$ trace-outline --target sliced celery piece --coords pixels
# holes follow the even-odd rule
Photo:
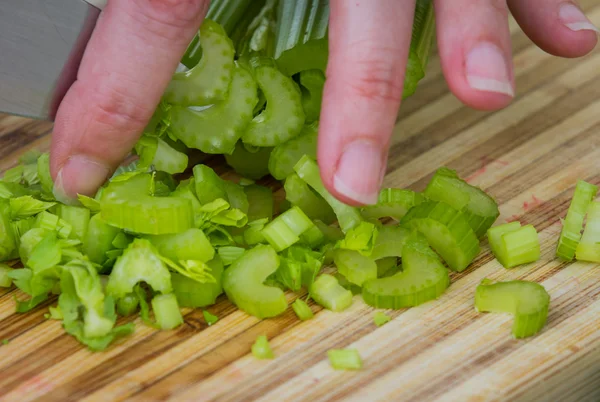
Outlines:
[[[389,277],[370,280],[363,284],[363,298],[366,303],[377,308],[386,308],[397,309],[407,307],[416,306],[437,298],[449,287],[449,275],[439,258],[429,247],[425,239],[421,235],[413,236],[406,241],[402,252],[403,270]]]
[[[587,211],[586,225],[581,240],[577,246],[576,253],[576,259],[581,261],[600,262],[600,202],[591,202]]]
[[[299,73],[299,81],[301,86],[302,96],[302,103],[306,118],[306,122],[309,123],[313,122],[319,119],[324,85],[325,83],[325,76],[323,72],[319,70],[306,70]]]
[[[327,242],[335,243],[336,242],[343,239],[344,235],[342,231],[336,226],[330,226],[326,224],[319,220],[314,220],[315,225],[319,228],[324,235]]]
[[[439,253],[451,269],[460,272],[467,268],[480,251],[478,240],[463,214],[450,206],[442,202],[433,202],[427,201],[411,209],[401,221],[401,225],[417,230],[423,233],[434,250]]]
[[[537,232],[532,225],[521,226],[518,221],[513,222],[501,225],[491,228],[487,231],[490,247],[493,253],[500,263],[506,268],[511,268],[518,265],[525,264],[536,261],[540,258],[540,244]]]
[[[41,186],[44,193],[48,194],[52,194],[54,184],[50,173],[49,160],[49,153],[43,153],[37,160],[37,171]]]
[[[170,110],[171,121],[170,128],[172,134],[190,148],[194,148],[210,154],[230,154],[234,152],[235,146],[252,119],[254,107],[258,101],[256,84],[249,72],[236,65],[234,69],[228,98],[208,108],[199,111],[181,106],[173,106]]]
[[[404,99],[414,93],[420,80],[424,77],[430,51],[433,41],[435,30],[435,23],[433,1],[429,0],[417,0],[415,7],[415,13],[413,21],[412,38],[409,53],[409,57],[406,68],[403,95]]]
[[[138,298],[134,295],[128,295],[118,300],[116,307],[117,309],[117,313],[122,316],[129,316],[136,312],[138,308],[139,304]]]
[[[581,180],[577,182],[574,195],[572,199],[565,219],[563,222],[563,227],[560,236],[556,252],[556,256],[563,261],[570,261],[574,258],[578,244],[581,238],[581,231],[583,227],[583,221],[589,205],[595,197],[599,187]]]
[[[6,288],[11,286],[12,284],[12,279],[8,274],[13,271],[13,268],[9,266],[6,264],[0,264],[0,287],[2,287]]]
[[[203,310],[203,315],[208,326],[212,326],[214,324],[218,321],[218,317],[205,310]]]
[[[321,180],[319,169],[315,161],[309,157],[305,155],[298,162],[294,167],[294,169],[300,178],[301,178],[327,201],[332,208],[336,215],[342,231],[346,232],[358,225],[363,220],[358,209],[347,205],[338,200],[325,189]]]
[[[313,222],[304,214],[299,207],[293,207],[281,214],[263,228],[262,233],[265,238],[278,252],[296,243],[300,240],[300,236],[314,226]]]
[[[377,266],[374,260],[361,254],[356,250],[338,249],[334,255],[334,260],[339,272],[351,282],[361,287],[365,281],[377,278]]]
[[[314,314],[306,302],[299,298],[295,300],[295,301],[292,305],[292,307],[298,318],[303,321],[308,320],[314,317]]]
[[[361,209],[361,215],[367,219],[377,219],[386,217],[390,217],[398,221],[414,206],[419,204],[426,199],[419,193],[408,190],[392,188],[382,189],[380,193],[377,204],[366,206]]]
[[[224,188],[227,195],[227,199],[232,208],[237,209],[246,214],[249,208],[249,202],[247,196],[243,187],[233,182],[229,181],[224,181]]]
[[[340,285],[344,288],[352,292],[353,295],[360,294],[362,293],[362,289],[361,286],[359,286],[351,282],[343,275],[339,272],[338,272],[334,274],[334,276]]]
[[[340,249],[354,250],[366,256],[370,256],[371,255],[378,236],[378,228],[372,223],[364,221],[347,232],[344,238],[337,245]]]
[[[85,237],[83,241],[83,253],[93,262],[97,264],[104,264],[108,258],[107,258],[106,253],[114,248],[112,244],[114,239],[120,231],[119,229],[105,223],[101,218],[100,214],[96,214],[90,219]]]
[[[177,233],[189,229],[193,224],[193,212],[190,201],[186,199],[172,196],[166,197],[154,197],[150,195],[149,191],[152,180],[151,174],[139,174],[125,181],[113,181],[104,189],[100,200],[101,206],[101,216],[108,224],[137,233],[146,234],[156,234]]]
[[[179,309],[175,295],[171,293],[165,294],[158,295],[153,298],[151,303],[157,323],[162,330],[168,330],[176,328],[183,323],[183,318]]]
[[[390,321],[391,321],[391,317],[382,312],[376,312],[373,318],[375,325],[379,327],[384,325]]]
[[[309,218],[322,221],[327,224],[333,223],[336,219],[335,214],[330,206],[320,195],[310,188],[308,184],[295,173],[291,173],[285,180],[284,188],[286,194],[286,198],[291,204],[300,208]]]
[[[252,246],[261,243],[267,243],[267,242],[262,233],[263,229],[268,222],[267,217],[262,219],[256,220],[249,223],[247,228],[244,232],[244,241],[247,246]]]
[[[186,106],[201,106],[210,105],[225,98],[232,76],[234,52],[233,44],[222,27],[214,21],[205,19],[200,28],[199,35],[200,44],[202,48],[202,57],[194,67],[187,71],[175,73],[164,95],[164,99],[169,103]]]
[[[296,136],[301,132],[305,119],[301,103],[301,96],[292,79],[284,75],[274,67],[266,66],[260,66],[254,70],[255,78],[267,101],[266,108],[251,121],[242,137],[243,143],[264,147],[272,147],[283,143]]]
[[[337,312],[342,311],[349,307],[352,303],[352,292],[342,287],[334,276],[327,274],[322,274],[314,281],[310,288],[310,297],[314,299],[319,304],[325,308]]]
[[[195,188],[195,193],[199,201],[203,205],[220,198],[227,200],[228,199],[225,187],[224,180],[219,177],[214,171],[213,169],[205,165],[196,165],[193,169]]]
[[[9,199],[10,207],[10,215],[12,219],[21,219],[30,217],[48,209],[57,204],[53,202],[44,202],[27,195],[19,197]]]
[[[550,296],[542,285],[534,282],[523,281],[495,282],[485,279],[476,287],[475,298],[475,307],[478,312],[509,313],[514,315],[514,323],[512,329],[512,333],[515,338],[525,338],[536,334],[543,328],[546,322],[550,300]]]
[[[157,138],[156,152],[152,161],[152,164],[156,170],[165,172],[171,174],[183,173],[186,169],[188,165],[188,156],[184,153],[177,150],[172,147],[166,142],[159,138]]]
[[[58,217],[68,223],[72,228],[72,235],[79,240],[83,240],[86,236],[90,219],[90,210],[86,208],[73,206],[63,205],[61,204],[57,206],[57,213]]]
[[[248,220],[250,222],[262,219],[272,220],[274,204],[273,193],[270,188],[253,184],[244,187],[249,206],[247,214]]]
[[[272,359],[275,357],[273,352],[270,346],[267,338],[264,334],[256,338],[256,340],[251,349],[253,356],[259,359]]]
[[[218,248],[218,254],[220,258],[225,266],[229,266],[244,254],[246,250],[244,248],[232,246],[223,246]]]
[[[161,255],[173,261],[188,260],[195,260],[207,262],[213,259],[215,255],[215,250],[202,230],[194,228],[192,228],[183,232],[175,234],[148,236],[148,240],[154,245]]]
[[[305,125],[299,135],[275,147],[271,153],[268,166],[270,174],[278,180],[285,180],[289,175],[294,173],[294,167],[299,160],[305,155],[315,159],[317,147],[318,121],[309,125]]]
[[[391,276],[401,270],[401,266],[398,263],[398,257],[386,257],[376,261],[377,269],[377,277],[379,278]]]
[[[268,164],[272,148],[257,147],[247,147],[241,141],[236,144],[233,154],[225,154],[225,159],[228,165],[232,167],[236,172],[244,177],[257,180],[269,174]],[[255,148],[250,150],[247,148]]]
[[[210,282],[200,283],[192,279],[177,273],[171,273],[171,280],[174,294],[176,295],[179,306],[184,307],[204,307],[215,304],[217,297],[223,293],[223,286],[222,286],[224,267],[220,258],[217,257],[207,263],[211,270],[211,275],[215,278],[215,282]]]
[[[302,277],[301,281],[303,286],[310,289],[310,287],[323,264],[321,253],[313,251],[303,246],[292,246],[284,251],[282,254],[282,258],[296,262],[301,264]]]
[[[399,226],[383,226],[378,229],[378,234],[370,256],[371,259],[376,260],[388,257],[402,257],[402,249],[406,240],[411,232],[409,229]]]
[[[10,207],[8,201],[0,200],[0,261],[6,260],[10,258],[16,248],[16,241],[10,222]]]
[[[223,279],[223,287],[230,300],[240,309],[259,318],[275,317],[287,309],[287,302],[284,294],[281,289],[263,284],[267,277],[276,271],[279,265],[279,258],[275,250],[271,246],[259,245],[248,251],[225,271]]]
[[[459,178],[455,171],[447,168],[441,168],[435,173],[423,194],[430,200],[444,202],[451,206],[455,209],[461,211],[478,238],[482,237],[495,221],[499,215],[499,210],[496,202],[480,188],[471,185]]]
[[[336,370],[358,370],[362,368],[362,360],[357,350],[355,349],[332,349],[327,352],[329,361],[332,367]]]

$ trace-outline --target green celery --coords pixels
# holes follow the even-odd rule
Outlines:
[[[310,297],[314,299],[319,304],[325,308],[337,312],[342,311],[348,308],[352,303],[352,292],[342,287],[334,276],[327,274],[322,274],[314,281],[310,288]]]
[[[36,199],[31,196],[28,195],[9,199],[10,209],[10,215],[12,220],[21,219],[30,217],[48,209],[56,205],[56,202],[44,202]]]
[[[535,229],[532,225],[521,226],[519,222],[515,221],[488,229],[487,234],[491,250],[500,263],[506,268],[511,268],[518,265],[525,264],[536,261],[540,258],[540,244],[538,235]]]
[[[314,317],[314,314],[306,302],[299,298],[295,300],[295,301],[292,305],[292,307],[298,318],[303,321],[308,320]]]
[[[171,293],[167,294],[161,294],[154,297],[151,302],[155,317],[159,327],[163,330],[168,330],[173,329],[183,324],[183,318],[179,309],[175,295]]]
[[[207,263],[211,270],[211,274],[215,278],[215,282],[200,283],[183,275],[176,273],[171,273],[171,280],[174,294],[176,295],[178,303],[181,307],[204,307],[215,304],[217,297],[223,293],[223,286],[222,286],[224,267],[220,258],[216,257]]]
[[[417,0],[415,7],[415,14],[413,20],[412,37],[409,52],[409,57],[406,68],[404,84],[403,97],[405,98],[413,94],[417,87],[418,82],[424,77],[430,51],[433,41],[435,30],[435,22],[433,0]]]
[[[248,226],[243,235],[245,244],[248,246],[252,246],[261,243],[267,243],[267,242],[262,233],[264,227],[268,222],[268,218],[256,220],[248,223]]]
[[[323,264],[321,253],[308,249],[302,246],[291,246],[282,253],[282,258],[286,259],[289,261],[294,261],[300,264],[302,273],[302,277],[301,281],[303,286],[309,289],[315,279]]]
[[[332,349],[327,352],[329,361],[332,367],[336,370],[358,370],[362,368],[362,360],[357,350],[355,349]]]
[[[212,326],[214,324],[218,321],[218,317],[205,310],[203,310],[203,315],[206,322],[208,326]]]
[[[377,278],[377,266],[374,260],[361,254],[356,250],[338,249],[334,255],[334,262],[340,273],[351,282],[359,286],[362,286],[364,282]]]
[[[8,259],[11,257],[17,246],[15,237],[13,231],[11,227],[10,214],[10,209],[9,202],[0,199],[0,262]]]
[[[319,120],[320,115],[322,98],[325,81],[325,76],[323,72],[319,70],[306,70],[299,73],[299,81],[301,86],[302,96],[302,103],[306,118],[307,123],[310,123]]]
[[[338,227],[334,226],[330,226],[319,220],[314,220],[315,225],[319,228],[325,237],[326,242],[335,243],[343,239],[344,238],[344,234]]]
[[[195,260],[207,262],[213,259],[215,255],[215,248],[210,244],[209,240],[203,231],[194,227],[183,232],[175,234],[148,236],[147,238],[156,248],[161,255],[173,261],[188,260]]]
[[[246,250],[244,248],[232,246],[223,246],[218,248],[218,254],[220,258],[225,266],[229,266],[244,254]]]
[[[105,223],[99,214],[95,214],[89,221],[88,227],[85,238],[83,240],[83,246],[82,251],[89,258],[91,262],[98,264],[104,264],[108,259],[106,255],[107,252],[114,248],[112,243],[117,234],[121,233],[119,229]]]
[[[54,184],[50,173],[49,158],[49,153],[43,153],[37,160],[37,172],[43,192],[48,195],[52,194]]]
[[[224,182],[211,168],[205,165],[196,165],[193,169],[195,194],[202,205],[206,204],[220,198],[227,200],[227,195]]]
[[[300,237],[301,242],[307,245],[312,249],[315,249],[322,245],[326,240],[324,233],[315,225],[313,224],[310,228],[303,233]]]
[[[382,312],[378,311],[379,312],[376,312],[373,318],[373,320],[376,326],[379,327],[384,325],[390,321],[391,321],[391,317]]]
[[[309,185],[296,174],[292,172],[285,180],[284,186],[286,198],[292,205],[300,208],[309,218],[322,221],[327,224],[333,223],[336,219],[335,214],[328,203],[317,193],[309,187]]]
[[[419,204],[424,201],[425,198],[419,193],[408,190],[392,188],[388,188],[380,191],[377,204],[366,206],[361,209],[361,215],[367,219],[377,219],[386,217],[390,217],[398,221],[414,206]]]
[[[378,236],[378,228],[372,223],[364,221],[357,226],[348,231],[343,239],[339,242],[338,247],[342,249],[354,250],[366,256],[370,256],[371,255]]]
[[[377,277],[380,278],[391,276],[401,270],[401,266],[398,263],[398,257],[386,257],[375,261],[377,266]]]
[[[271,153],[268,167],[271,174],[276,180],[285,180],[289,175],[294,173],[294,167],[305,154],[314,159],[316,158],[318,126],[318,121],[309,125],[305,125],[299,135],[275,147]]]
[[[401,226],[383,226],[378,229],[378,235],[374,245],[370,256],[373,260],[377,260],[388,257],[402,257],[402,248],[411,231]]]
[[[262,219],[272,220],[274,203],[273,193],[271,189],[267,187],[252,184],[244,187],[249,206],[247,214],[248,220],[250,222]]]
[[[272,359],[275,357],[273,352],[265,335],[260,335],[256,340],[251,349],[253,356],[259,359]]]
[[[287,289],[295,292],[300,290],[302,286],[302,264],[299,262],[292,259],[284,258],[280,258],[280,264],[274,276],[277,281]]]
[[[157,137],[157,146],[152,163],[152,164],[156,170],[165,172],[171,174],[183,173],[186,169],[188,165],[188,156],[172,147],[167,143],[161,139]]]
[[[351,282],[343,275],[339,272],[338,272],[334,274],[334,276],[340,285],[344,288],[352,292],[353,295],[360,294],[362,293],[362,289],[361,286],[359,286]]]
[[[267,241],[278,251],[280,251],[296,243],[300,240],[300,236],[314,225],[312,221],[304,214],[300,208],[293,207],[277,217],[265,226],[261,232]]]
[[[90,210],[86,208],[73,206],[63,205],[61,204],[57,206],[57,213],[58,217],[68,223],[73,228],[72,233],[74,237],[82,241],[86,236],[90,219]]]
[[[576,253],[576,259],[581,261],[600,262],[600,202],[591,202],[587,211],[586,226],[581,240],[577,246]]]
[[[225,159],[228,165],[234,169],[239,174],[244,177],[257,180],[269,174],[268,164],[272,148],[257,147],[259,148],[246,146],[241,141],[236,144],[235,149],[232,154],[225,154]]]
[[[227,199],[233,209],[238,209],[245,214],[248,212],[249,206],[249,202],[244,188],[237,184],[230,181],[224,181],[224,185],[225,191],[227,195]]]
[[[119,299],[116,306],[118,314],[122,316],[129,316],[136,312],[138,308],[139,304],[139,300],[135,295],[131,294]]]
[[[8,274],[14,270],[13,268],[6,264],[0,264],[0,287],[2,287],[6,288],[12,286],[12,278]]]

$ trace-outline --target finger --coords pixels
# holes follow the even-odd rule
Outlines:
[[[506,106],[514,95],[514,82],[510,38],[508,26],[508,10],[505,0],[435,0],[437,38],[439,51],[443,72],[450,89],[462,102],[471,107],[486,110],[494,110]]]
[[[318,156],[322,179],[328,190],[339,199],[352,205],[376,203],[378,194],[385,171],[389,141],[394,125],[401,99],[411,33],[415,1],[381,0],[365,0],[361,1],[331,0],[330,5],[331,13],[329,31],[329,59],[319,131]]]
[[[75,198],[77,193],[92,195],[130,151],[150,118],[180,59],[199,26],[208,6],[208,1],[198,0],[111,0],[100,16],[83,57],[76,80],[67,93],[58,110],[54,127],[51,151],[51,171],[55,181],[55,196],[65,202]]]
[[[564,57],[579,57],[588,53],[595,47],[599,31],[589,20],[578,6],[573,2],[566,2],[562,0],[509,0],[508,5],[515,18],[525,33],[541,48],[551,54]]]

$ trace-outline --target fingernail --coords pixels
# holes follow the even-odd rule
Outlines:
[[[56,199],[61,202],[68,205],[78,205],[77,195],[82,194],[90,196],[94,196],[97,190],[107,179],[110,171],[108,167],[98,162],[81,155],[70,157],[58,173],[56,179],[54,186],[53,193]]]
[[[333,182],[335,190],[346,197],[359,203],[367,205],[376,203],[385,171],[385,167],[384,154],[379,146],[371,141],[361,139],[353,142],[347,145],[339,161]]]
[[[590,22],[581,9],[575,5],[570,3],[562,4],[559,10],[559,17],[563,24],[568,28],[573,31],[590,30],[600,34],[600,30]]]
[[[514,90],[511,83],[508,64],[501,49],[493,43],[487,42],[480,42],[467,53],[465,66],[467,82],[471,88],[481,91],[500,93],[514,97]]]

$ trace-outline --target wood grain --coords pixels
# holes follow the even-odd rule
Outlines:
[[[58,322],[45,320],[44,314],[55,298],[26,315],[14,314],[14,289],[0,291],[0,338],[11,342],[0,347],[0,396],[3,401],[209,400],[228,401],[251,400],[293,400],[512,401],[600,401],[600,267],[585,263],[562,264],[553,258],[557,237],[577,179],[585,179],[600,185],[600,51],[575,61],[555,58],[536,48],[511,20],[518,95],[509,108],[490,114],[466,108],[448,92],[436,54],[432,55],[427,75],[415,96],[405,101],[393,141],[385,186],[408,187],[421,191],[437,167],[447,165],[492,194],[500,202],[501,222],[515,219],[534,224],[539,231],[543,256],[537,263],[509,270],[501,268],[483,241],[481,254],[465,272],[452,274],[452,285],[440,299],[412,309],[387,312],[395,319],[379,329],[373,323],[373,311],[357,296],[350,310],[335,314],[312,304],[315,319],[300,323],[291,310],[277,318],[260,321],[237,310],[223,297],[209,310],[221,319],[215,326],[206,327],[200,311],[184,310],[185,325],[175,331],[157,332],[136,320],[136,333],[102,353],[92,354],[63,332]],[[473,306],[474,287],[485,277],[497,280],[525,279],[541,282],[553,297],[547,327],[536,337],[517,341],[510,336],[510,316],[475,313]],[[0,114],[0,171],[15,165],[22,154],[31,148],[48,149],[51,124]],[[357,347],[364,360],[364,369],[356,372],[332,371],[325,357],[329,348]],[[259,334],[267,334],[277,357],[274,361],[258,361],[248,354],[251,345]],[[580,1],[593,21],[600,26],[600,5],[597,0]],[[229,174],[221,158],[212,158],[207,162],[225,176]],[[272,180],[267,182],[282,195],[279,185]]]

